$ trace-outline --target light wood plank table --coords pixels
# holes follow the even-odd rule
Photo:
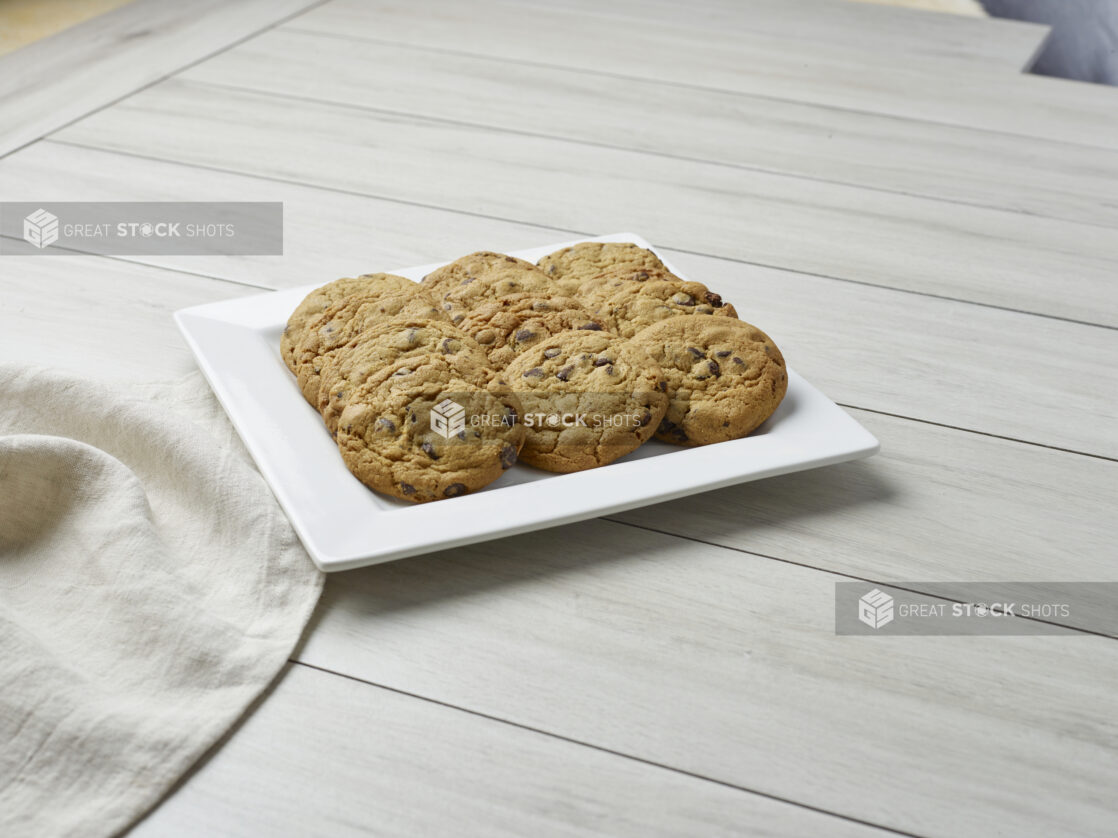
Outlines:
[[[884,444],[873,460],[739,486],[583,523],[334,576],[289,669],[254,711],[134,832],[138,835],[1113,835],[1118,829],[1118,639],[1092,626],[1072,637],[836,637],[832,626],[835,582],[1046,581],[1117,582],[1118,406],[1118,112],[1114,90],[1020,75],[1045,35],[1038,28],[824,0],[702,0],[698,3],[568,0],[242,2],[210,5],[188,20],[162,0],[146,0],[151,18],[117,18],[138,35],[128,59],[42,42],[64,78],[42,90],[0,94],[0,200],[283,200],[287,219],[284,257],[3,257],[0,261],[0,358],[67,367],[102,379],[145,380],[190,374],[194,364],[169,319],[175,308],[352,274],[625,229],[641,232],[772,334],[798,369],[857,416]],[[99,42],[112,44],[119,30],[101,20]]]

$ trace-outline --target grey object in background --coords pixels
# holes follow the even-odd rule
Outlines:
[[[1118,0],[982,0],[984,7],[992,16],[1042,23],[1052,26],[1052,34],[1031,70],[1035,73],[1106,84],[1118,85]]]

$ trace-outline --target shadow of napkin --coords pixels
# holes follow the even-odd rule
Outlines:
[[[198,373],[176,383],[117,389],[57,372],[0,367],[0,834],[5,836],[114,835],[143,815],[237,719],[279,672],[299,637],[321,592],[322,579]]]

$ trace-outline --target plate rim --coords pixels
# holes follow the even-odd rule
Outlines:
[[[556,474],[525,483],[487,489],[449,501],[371,510],[373,519],[381,522],[374,531],[354,522],[349,535],[331,544],[306,518],[305,511],[273,461],[273,453],[251,426],[261,416],[247,416],[243,399],[228,388],[228,376],[218,369],[205,333],[206,324],[221,324],[228,332],[246,339],[246,357],[265,347],[260,330],[277,328],[273,319],[250,327],[251,316],[267,308],[260,306],[261,298],[300,297],[321,282],[188,307],[174,312],[174,320],[206,380],[315,564],[326,573],[345,570],[561,525],[777,475],[812,469],[871,456],[880,450],[880,442],[854,418],[789,367],[789,393],[815,403],[803,409],[826,410],[839,424],[828,435],[842,434],[844,442],[819,455],[795,459],[795,452],[787,452],[788,442],[804,443],[798,436],[786,441],[777,427],[738,440],[623,460],[599,468],[570,474]],[[568,498],[559,513],[520,514],[509,520],[481,515],[503,500],[504,490],[518,492],[532,503],[564,491]],[[631,476],[655,469],[654,462],[686,477],[676,484],[662,481],[637,483],[642,489],[607,500],[601,490]],[[635,233],[625,232],[509,251],[509,255],[547,253],[582,241],[631,242],[654,251],[676,275],[686,278],[648,242]],[[737,459],[727,455],[731,446],[741,449],[756,448],[750,453],[770,465],[745,469],[725,467]],[[431,270],[442,262],[389,271],[406,275]],[[683,468],[662,462],[665,456],[686,457]],[[576,485],[580,502],[571,503],[566,487]],[[291,388],[305,412],[314,411],[299,395],[293,381]],[[458,520],[458,532],[433,525]],[[383,544],[360,548],[359,543],[379,537]],[[784,451],[793,457],[782,461],[771,455]],[[407,538],[404,527],[424,535]],[[710,478],[699,475],[699,468],[710,468]],[[278,347],[269,347],[279,363]]]

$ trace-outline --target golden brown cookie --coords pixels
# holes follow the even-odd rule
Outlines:
[[[666,386],[661,371],[643,350],[609,332],[574,330],[555,334],[516,357],[505,370],[504,376],[523,404],[527,437],[520,457],[524,462],[553,472],[571,472],[604,465],[636,449],[653,434],[667,407]]]
[[[463,370],[439,356],[429,355],[402,360],[374,375],[356,388],[342,414],[337,436],[338,447],[348,468],[369,488],[416,503],[461,496],[492,483],[515,463],[526,432],[519,420],[521,403],[505,389],[491,384],[484,373]]]
[[[514,357],[539,342],[559,332],[575,329],[601,330],[602,326],[575,299],[563,297],[543,298],[528,294],[519,294],[486,301],[469,311],[457,325],[476,340],[487,353],[491,365],[496,369],[503,369]]]
[[[653,323],[680,315],[713,315],[719,318],[737,318],[736,310],[701,283],[654,275],[645,280],[623,279],[617,280],[610,295],[600,302],[591,301],[588,307],[593,315],[599,318],[607,328],[624,337],[630,337]]]
[[[482,280],[493,292],[487,296],[503,296],[516,293],[547,291],[546,280],[532,263],[505,254],[487,251],[479,251],[460,258],[434,271],[423,278],[420,286],[439,304],[447,295],[469,286]],[[473,299],[472,295],[468,294],[460,298],[466,300]]]
[[[607,271],[630,272],[642,271],[668,271],[660,259],[651,251],[630,243],[583,242],[559,250],[541,258],[537,264],[552,281],[555,289],[553,293],[574,296],[584,282]]]
[[[352,295],[335,303],[305,325],[294,352],[294,371],[304,396],[311,404],[317,407],[321,371],[327,356],[343,347],[351,340],[372,327],[396,318],[403,318],[413,322],[447,320],[445,313],[412,282],[413,289],[406,293],[386,296],[377,293]]]
[[[359,276],[343,278],[319,287],[310,292],[296,308],[288,320],[281,339],[281,354],[288,367],[294,371],[295,362],[294,353],[296,345],[301,338],[305,326],[309,321],[323,312],[331,305],[348,296],[359,293],[369,294],[378,293],[384,295],[406,293],[417,284],[405,278],[388,274],[376,273]]]
[[[682,445],[699,445],[739,438],[752,432],[774,412],[785,395],[788,378],[783,356],[769,337],[752,325],[740,320],[722,317],[671,317],[641,330],[630,342],[645,351],[658,364],[667,380],[670,403],[656,434],[657,438]]]
[[[482,276],[459,285],[441,297],[440,305],[454,324],[461,323],[471,311],[487,302],[518,294],[527,294],[538,297],[546,297],[550,295],[550,284],[541,271],[532,266],[530,271],[525,270],[517,275],[510,274]]]
[[[338,420],[354,389],[382,369],[404,359],[429,355],[440,356],[463,374],[476,372],[488,374],[488,360],[483,350],[473,339],[447,322],[431,320],[398,318],[368,329],[326,357],[321,367],[317,405],[329,430],[335,433]]]

